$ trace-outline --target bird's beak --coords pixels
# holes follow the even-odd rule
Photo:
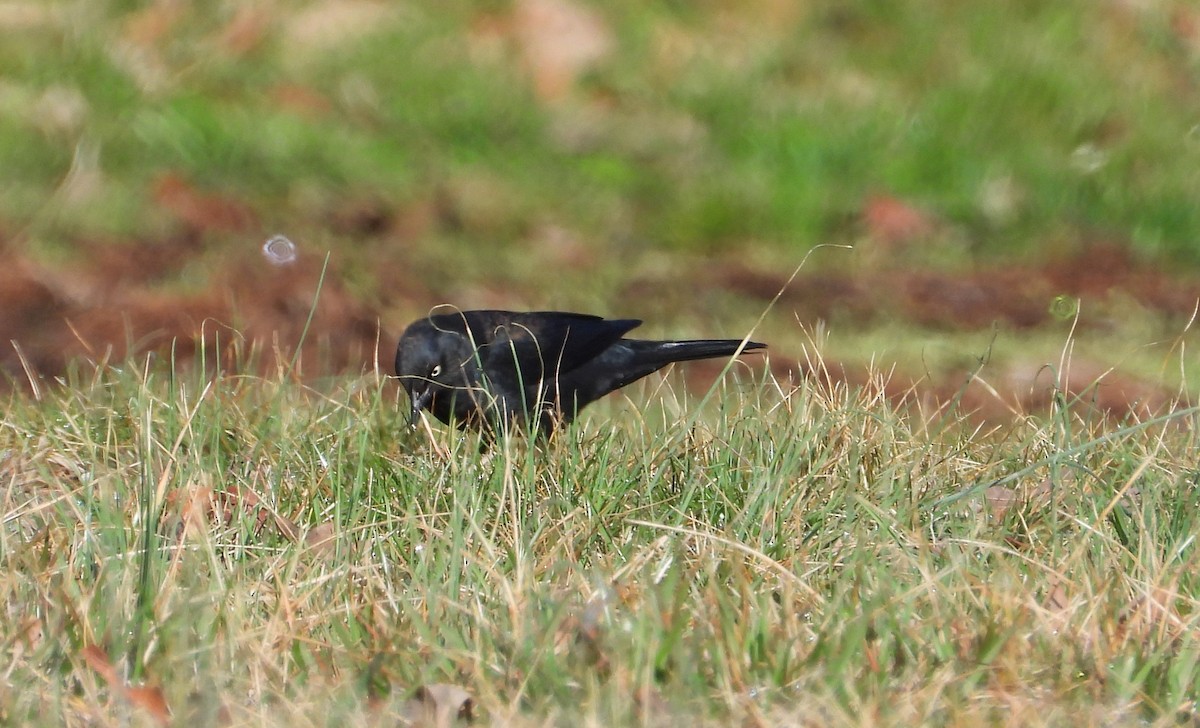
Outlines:
[[[425,389],[413,391],[410,396],[411,402],[410,427],[416,427],[421,415],[421,411],[427,407],[432,399],[433,393],[433,387],[428,385]]]

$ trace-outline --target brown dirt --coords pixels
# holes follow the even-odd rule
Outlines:
[[[1109,302],[1129,300],[1169,321],[1189,318],[1200,301],[1200,277],[1177,277],[1140,261],[1116,244],[1098,244],[1072,255],[1035,263],[996,265],[961,272],[928,271],[882,268],[861,271],[821,272],[800,276],[782,295],[781,301],[804,319],[838,319],[866,323],[884,318],[910,322],[929,327],[958,330],[986,328],[998,323],[1020,330],[1049,324],[1056,318],[1049,303],[1059,296],[1086,301],[1080,323],[1083,328],[1104,325]],[[711,284],[753,299],[769,301],[785,286],[787,276],[725,265],[711,275]]]
[[[203,231],[188,223],[194,217],[221,221],[236,229],[247,224],[247,212],[233,202],[195,196],[174,180],[159,183],[164,206],[176,208],[182,232],[173,239],[122,244],[81,242],[75,249],[85,252],[69,266],[51,268],[35,263],[0,240],[0,352],[0,371],[8,381],[26,387],[30,374],[42,380],[62,375],[74,358],[113,362],[151,351],[173,356],[180,366],[190,366],[203,353],[209,366],[270,370],[292,359],[291,343],[299,341],[320,280],[322,260],[303,256],[288,266],[272,266],[256,251],[210,263],[199,244]],[[964,331],[1000,324],[1021,330],[1046,325],[1055,319],[1046,303],[1061,295],[1088,300],[1080,328],[1105,326],[1104,301],[1132,302],[1166,320],[1187,320],[1200,298],[1200,279],[1174,276],[1136,260],[1117,245],[1098,245],[1073,256],[1043,262],[952,273],[881,267],[854,271],[824,271],[801,276],[782,294],[782,309],[804,321],[836,319],[856,325],[896,321]],[[298,377],[369,369],[377,364],[388,373],[395,332],[380,331],[380,310],[397,306],[416,308],[437,297],[419,285],[391,287],[404,299],[369,304],[356,298],[335,266],[328,271],[300,358]],[[1053,393],[1048,370],[1015,364],[995,381],[966,385],[966,370],[936,382],[897,374],[881,385],[887,395],[919,403],[930,409],[958,397],[962,409],[1001,419],[1046,407]],[[733,264],[678,273],[677,280],[632,280],[625,293],[632,298],[653,293],[660,300],[671,298],[673,288],[694,296],[697,279],[709,288],[751,300],[770,301],[785,284],[785,276]],[[1068,392],[1112,413],[1159,411],[1172,403],[1171,391],[1109,372],[1098,387],[1089,387],[1103,372],[1099,366],[1079,361],[1070,371]],[[866,375],[832,361],[821,371],[810,371],[801,363],[783,360],[778,354],[771,360],[778,374],[869,385]],[[339,225],[357,230],[378,228],[382,211],[365,203],[348,211]],[[179,278],[191,265],[208,273],[198,290],[180,290]],[[705,387],[716,375],[718,367],[689,366],[689,383]],[[373,270],[388,281],[403,280],[403,270]],[[223,211],[221,215],[195,213],[196,205]]]
[[[286,267],[273,267],[260,256],[230,256],[213,265],[204,290],[182,293],[164,285],[201,254],[187,235],[170,241],[127,244],[79,245],[85,256],[68,267],[50,269],[0,247],[0,338],[14,344],[0,349],[0,369],[10,380],[21,382],[27,379],[26,367],[41,378],[62,375],[73,358],[115,361],[150,351],[173,355],[178,363],[188,366],[203,348],[210,363],[240,369],[254,358],[258,367],[271,368],[292,358],[291,342],[299,341],[321,278],[322,261],[302,256]],[[311,370],[295,372],[300,375],[365,368],[373,360],[379,331],[376,314],[348,293],[335,268],[327,273],[299,362]]]

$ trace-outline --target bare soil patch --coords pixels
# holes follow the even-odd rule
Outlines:
[[[291,361],[320,285],[320,297],[300,353],[296,375],[313,376],[364,371],[376,366],[388,373],[395,333],[381,328],[382,307],[421,308],[431,300],[390,300],[382,304],[359,300],[333,263],[321,283],[322,260],[303,255],[287,266],[275,266],[253,252],[202,261],[201,230],[185,228],[177,237],[165,240],[77,245],[82,257],[58,268],[39,264],[0,242],[0,369],[8,383],[27,388],[30,376],[43,380],[63,375],[74,358],[113,362],[151,352],[174,358],[178,366],[193,366],[203,351],[206,367],[269,370]],[[825,319],[868,325],[890,322],[956,330],[1005,326],[1024,331],[1051,324],[1059,316],[1048,303],[1061,296],[1087,301],[1079,320],[1080,330],[1106,326],[1113,306],[1133,303],[1166,321],[1187,322],[1200,299],[1200,277],[1176,275],[1139,261],[1117,245],[1096,245],[1072,256],[1019,265],[982,267],[956,273],[891,267],[805,273],[783,292],[780,309],[802,321]],[[933,407],[958,397],[962,407],[989,419],[1047,407],[1056,388],[1051,375],[1038,366],[1015,365],[992,381],[966,386],[967,371],[946,375],[942,382],[898,372],[881,384],[887,395]],[[784,285],[787,276],[734,264],[682,272],[672,280],[632,280],[626,290],[628,297],[693,295],[697,284],[754,301],[769,301]],[[1116,413],[1159,411],[1172,403],[1176,394],[1153,384],[1106,371],[1098,362],[1076,361],[1067,377],[1069,394],[1082,397],[1099,409]],[[771,360],[777,374],[869,385],[866,372],[831,361],[817,371],[777,350]],[[716,377],[720,366],[699,364],[687,368],[688,383],[703,388]],[[437,296],[419,285],[389,287],[401,297]],[[243,224],[237,205],[208,199],[209,206],[229,206],[231,226]],[[201,284],[180,285],[190,267],[206,271]],[[380,269],[375,273],[392,281],[403,272]],[[174,200],[186,209],[197,202]]]

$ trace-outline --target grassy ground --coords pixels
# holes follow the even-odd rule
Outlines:
[[[329,228],[328,214],[347,199],[368,198],[404,210],[439,201],[452,219],[419,232],[445,246],[472,244],[524,248],[540,224],[563,225],[586,242],[632,254],[642,247],[695,250],[753,247],[792,255],[822,242],[846,242],[865,195],[897,194],[951,224],[957,255],[941,246],[937,257],[1040,251],[1096,232],[1132,242],[1141,252],[1196,263],[1200,216],[1193,204],[1200,150],[1193,9],[1186,3],[1011,3],[966,9],[958,3],[745,2],[735,12],[719,3],[581,6],[595,24],[573,22],[568,40],[598,48],[588,62],[558,62],[522,3],[412,3],[400,8],[373,2],[153,3],[140,8],[107,0],[87,3],[15,3],[0,21],[12,31],[0,51],[0,176],[5,188],[0,215],[28,233],[39,249],[68,245],[75,234],[156,235],[171,227],[149,192],[164,171],[247,203],[266,224],[306,238]]]
[[[41,375],[58,376],[66,356],[100,357],[107,347],[192,337],[204,323],[227,323],[266,344],[281,330],[286,345],[302,327],[317,270],[328,252],[342,316],[316,317],[314,340],[360,330],[377,320],[390,336],[434,305],[571,309],[647,319],[654,335],[707,335],[742,328],[761,308],[761,290],[747,303],[730,278],[785,275],[818,244],[854,245],[854,253],[824,249],[812,257],[804,284],[818,289],[824,273],[901,291],[864,316],[853,288],[834,304],[779,305],[764,326],[777,353],[800,351],[795,321],[832,330],[829,353],[854,367],[895,356],[909,376],[958,383],[962,367],[940,370],[931,360],[973,360],[988,348],[970,328],[1004,319],[1007,282],[987,278],[1021,260],[1076,253],[1081,268],[1098,242],[1129,252],[1107,266],[1170,265],[1172,275],[1195,278],[1200,215],[1194,202],[1200,158],[1197,17],[1190,3],[1061,2],[964,9],[960,3],[786,2],[590,3],[544,0],[388,4],[361,0],[271,0],[256,3],[96,2],[8,2],[0,19],[0,341],[18,340]],[[1060,296],[1079,297],[1085,318],[1118,302],[1115,319],[1076,331],[1080,354],[1112,351],[1140,383],[1173,391],[1175,374],[1163,377],[1153,344],[1181,339],[1198,287],[1159,279],[1107,284],[1079,290],[1061,276],[1024,294],[1023,306],[1044,314]],[[1056,361],[1064,331],[1002,330],[993,359],[1020,368]],[[274,233],[285,233],[299,248],[303,274],[267,264],[259,250]],[[930,327],[896,303],[914,290],[943,303],[946,315]],[[0,375],[21,379],[25,374],[7,346],[0,353]],[[967,323],[953,319],[962,301],[994,305]],[[968,274],[979,280],[950,297],[945,282]],[[536,14],[563,5],[572,8],[565,24]],[[1115,363],[1089,355],[1088,381]],[[594,49],[581,61],[553,43]],[[360,370],[356,355],[339,352],[342,369]],[[1145,301],[1163,289],[1178,290],[1167,303]],[[912,282],[931,270],[947,279]]]
[[[896,412],[872,385],[858,390],[737,377],[702,402],[683,400],[659,381],[596,405],[577,427],[545,448],[514,439],[481,456],[476,438],[406,427],[395,389],[374,377],[335,382],[321,392],[280,377],[199,379],[134,367],[76,374],[70,385],[13,401],[0,423],[3,684],[0,714],[10,724],[150,723],[168,714],[185,725],[380,723],[461,709],[446,685],[468,691],[467,710],[486,725],[1172,725],[1191,721],[1200,678],[1195,546],[1200,500],[1196,411],[1104,428],[1062,406],[1048,420],[1026,422],[1005,432],[979,432]]]
[[[1200,683],[1195,548],[1200,481],[1190,352],[1200,217],[1195,201],[1200,160],[1200,20],[1190,2],[745,2],[578,3],[567,37],[596,53],[578,66],[554,56],[530,1],[14,2],[0,2],[0,336],[28,345],[0,355],[0,369],[20,385],[0,414],[0,724],[393,724],[467,709],[488,725],[1169,725],[1195,722]],[[343,370],[362,371],[361,345],[440,304],[578,309],[647,319],[647,336],[738,336],[807,252],[821,244],[854,244],[855,252],[821,249],[761,325],[779,376],[742,370],[702,405],[676,378],[596,405],[566,436],[541,449],[516,440],[481,456],[474,439],[405,427],[402,396],[378,374],[316,381],[315,356],[303,374],[196,376],[194,366],[86,365],[129,340],[185,345],[198,327],[240,326],[287,360],[305,330]],[[831,358],[954,384],[988,358],[979,387],[1043,392],[1052,407],[1037,420],[1004,406],[1007,428],[978,430],[954,410],[894,407],[899,378],[822,377],[819,362],[793,383],[782,374],[815,343]],[[1087,386],[1116,364],[1156,387],[1120,397],[1125,419],[1098,417]],[[298,244],[299,263],[275,268],[259,250],[278,231]],[[1060,252],[1084,280],[1013,267]],[[1139,276],[1129,291],[1088,269],[1089,260]],[[954,314],[969,308],[996,331],[969,330]],[[1097,241],[1129,254],[1099,257]]]

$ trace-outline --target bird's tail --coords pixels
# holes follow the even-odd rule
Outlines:
[[[638,354],[638,359],[647,364],[656,364],[662,367],[673,362],[732,356],[740,350],[744,352],[766,349],[766,344],[746,340],[744,347],[742,340],[691,340],[689,341],[643,341],[631,342]]]

